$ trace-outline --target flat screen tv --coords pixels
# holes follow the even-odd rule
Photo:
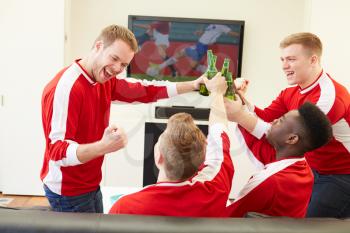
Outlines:
[[[138,41],[139,49],[128,68],[128,76],[140,79],[157,80],[182,81],[192,80],[198,77],[205,72],[207,65],[207,50],[212,50],[217,57],[216,67],[220,70],[225,57],[230,59],[230,71],[237,77],[241,77],[244,28],[244,21],[230,20],[206,19],[162,17],[130,15],[128,18],[128,27],[135,35]]]

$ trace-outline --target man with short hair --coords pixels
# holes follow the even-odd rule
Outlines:
[[[311,151],[305,154],[306,159],[312,169],[315,177],[312,195],[309,205],[307,217],[334,217],[339,218],[350,217],[350,143],[349,139],[350,135],[350,96],[348,90],[343,86],[334,80],[321,66],[322,46],[321,40],[315,35],[311,33],[296,33],[288,36],[280,42],[281,54],[282,68],[286,76],[288,84],[294,86],[284,89],[279,95],[267,108],[261,109],[248,103],[252,111],[256,113],[258,117],[268,122],[272,121],[279,118],[288,111],[296,109],[307,101],[314,103],[327,115],[332,124],[334,136],[330,142],[324,146],[316,150]]]
[[[116,151],[126,146],[127,138],[122,128],[109,124],[111,101],[134,102],[150,102],[198,89],[201,79],[183,83],[155,82],[140,81],[122,78],[118,76],[130,63],[138,47],[134,34],[126,28],[116,25],[111,25],[103,29],[95,41],[92,48],[87,56],[77,60],[71,65],[63,69],[48,83],[43,92],[42,99],[42,118],[46,144],[45,154],[40,176],[44,184],[45,193],[53,210],[63,212],[103,212],[102,196],[99,186],[102,176],[101,168],[105,154]]]
[[[196,217],[219,217],[225,214],[226,205],[230,191],[233,174],[233,165],[230,156],[230,142],[227,133],[227,119],[223,100],[223,96],[227,87],[225,79],[219,72],[211,81],[206,80],[206,84],[213,98],[209,119],[209,131],[206,143],[205,137],[198,127],[194,123],[192,118],[189,114],[183,113],[179,113],[174,115],[170,118],[166,129],[161,135],[155,146],[155,161],[156,165],[159,169],[158,179],[156,184],[147,186],[138,192],[123,196],[114,204],[109,213],[114,214],[131,214],[177,216]],[[215,84],[220,82],[222,85]]]
[[[332,130],[331,125],[325,114],[316,106],[308,102],[304,103],[298,110],[291,110],[278,119],[274,120],[271,125],[263,121],[254,115],[242,108],[240,101],[228,101],[225,102],[229,120],[236,122],[239,124],[235,133],[239,137],[245,152],[249,158],[253,160],[255,164],[259,164],[260,169],[252,175],[248,182],[242,189],[232,204],[227,208],[228,216],[235,217],[242,217],[249,212],[257,212],[272,216],[284,216],[300,218],[305,217],[312,190],[313,182],[313,175],[311,169],[306,161],[304,157],[304,153],[317,148],[327,143],[332,138]],[[262,128],[267,129],[266,137],[258,139],[251,134],[258,135]]]

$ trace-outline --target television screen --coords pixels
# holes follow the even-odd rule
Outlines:
[[[130,15],[128,22],[128,27],[135,35],[139,45],[139,49],[128,68],[128,76],[140,79],[157,80],[182,81],[192,80],[198,77],[206,71],[207,65],[207,51],[210,50],[217,56],[216,66],[219,72],[225,58],[230,58],[230,71],[238,78],[241,74],[244,27],[244,21],[205,19],[140,16]]]

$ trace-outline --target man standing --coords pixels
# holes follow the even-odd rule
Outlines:
[[[102,177],[101,168],[105,154],[116,151],[124,147],[128,141],[122,128],[112,125],[108,126],[109,121],[111,101],[117,100],[125,102],[150,102],[154,101],[197,89],[201,79],[183,83],[128,81],[124,78],[117,77],[128,65],[134,56],[138,46],[134,35],[126,28],[116,25],[112,25],[103,29],[95,41],[91,50],[87,56],[82,59],[77,60],[71,65],[62,70],[48,83],[43,92],[42,99],[42,117],[46,146],[43,164],[41,171],[41,178],[44,184],[45,193],[54,211],[73,212],[103,212],[102,197],[99,185]]]

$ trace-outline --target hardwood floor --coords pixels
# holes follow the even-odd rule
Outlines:
[[[49,205],[48,201],[47,201],[46,197],[40,196],[27,196],[7,195],[3,195],[1,192],[0,195],[0,199],[3,198],[10,198],[12,199],[8,204],[4,205],[5,207],[16,208],[22,208],[41,207],[48,207]]]

